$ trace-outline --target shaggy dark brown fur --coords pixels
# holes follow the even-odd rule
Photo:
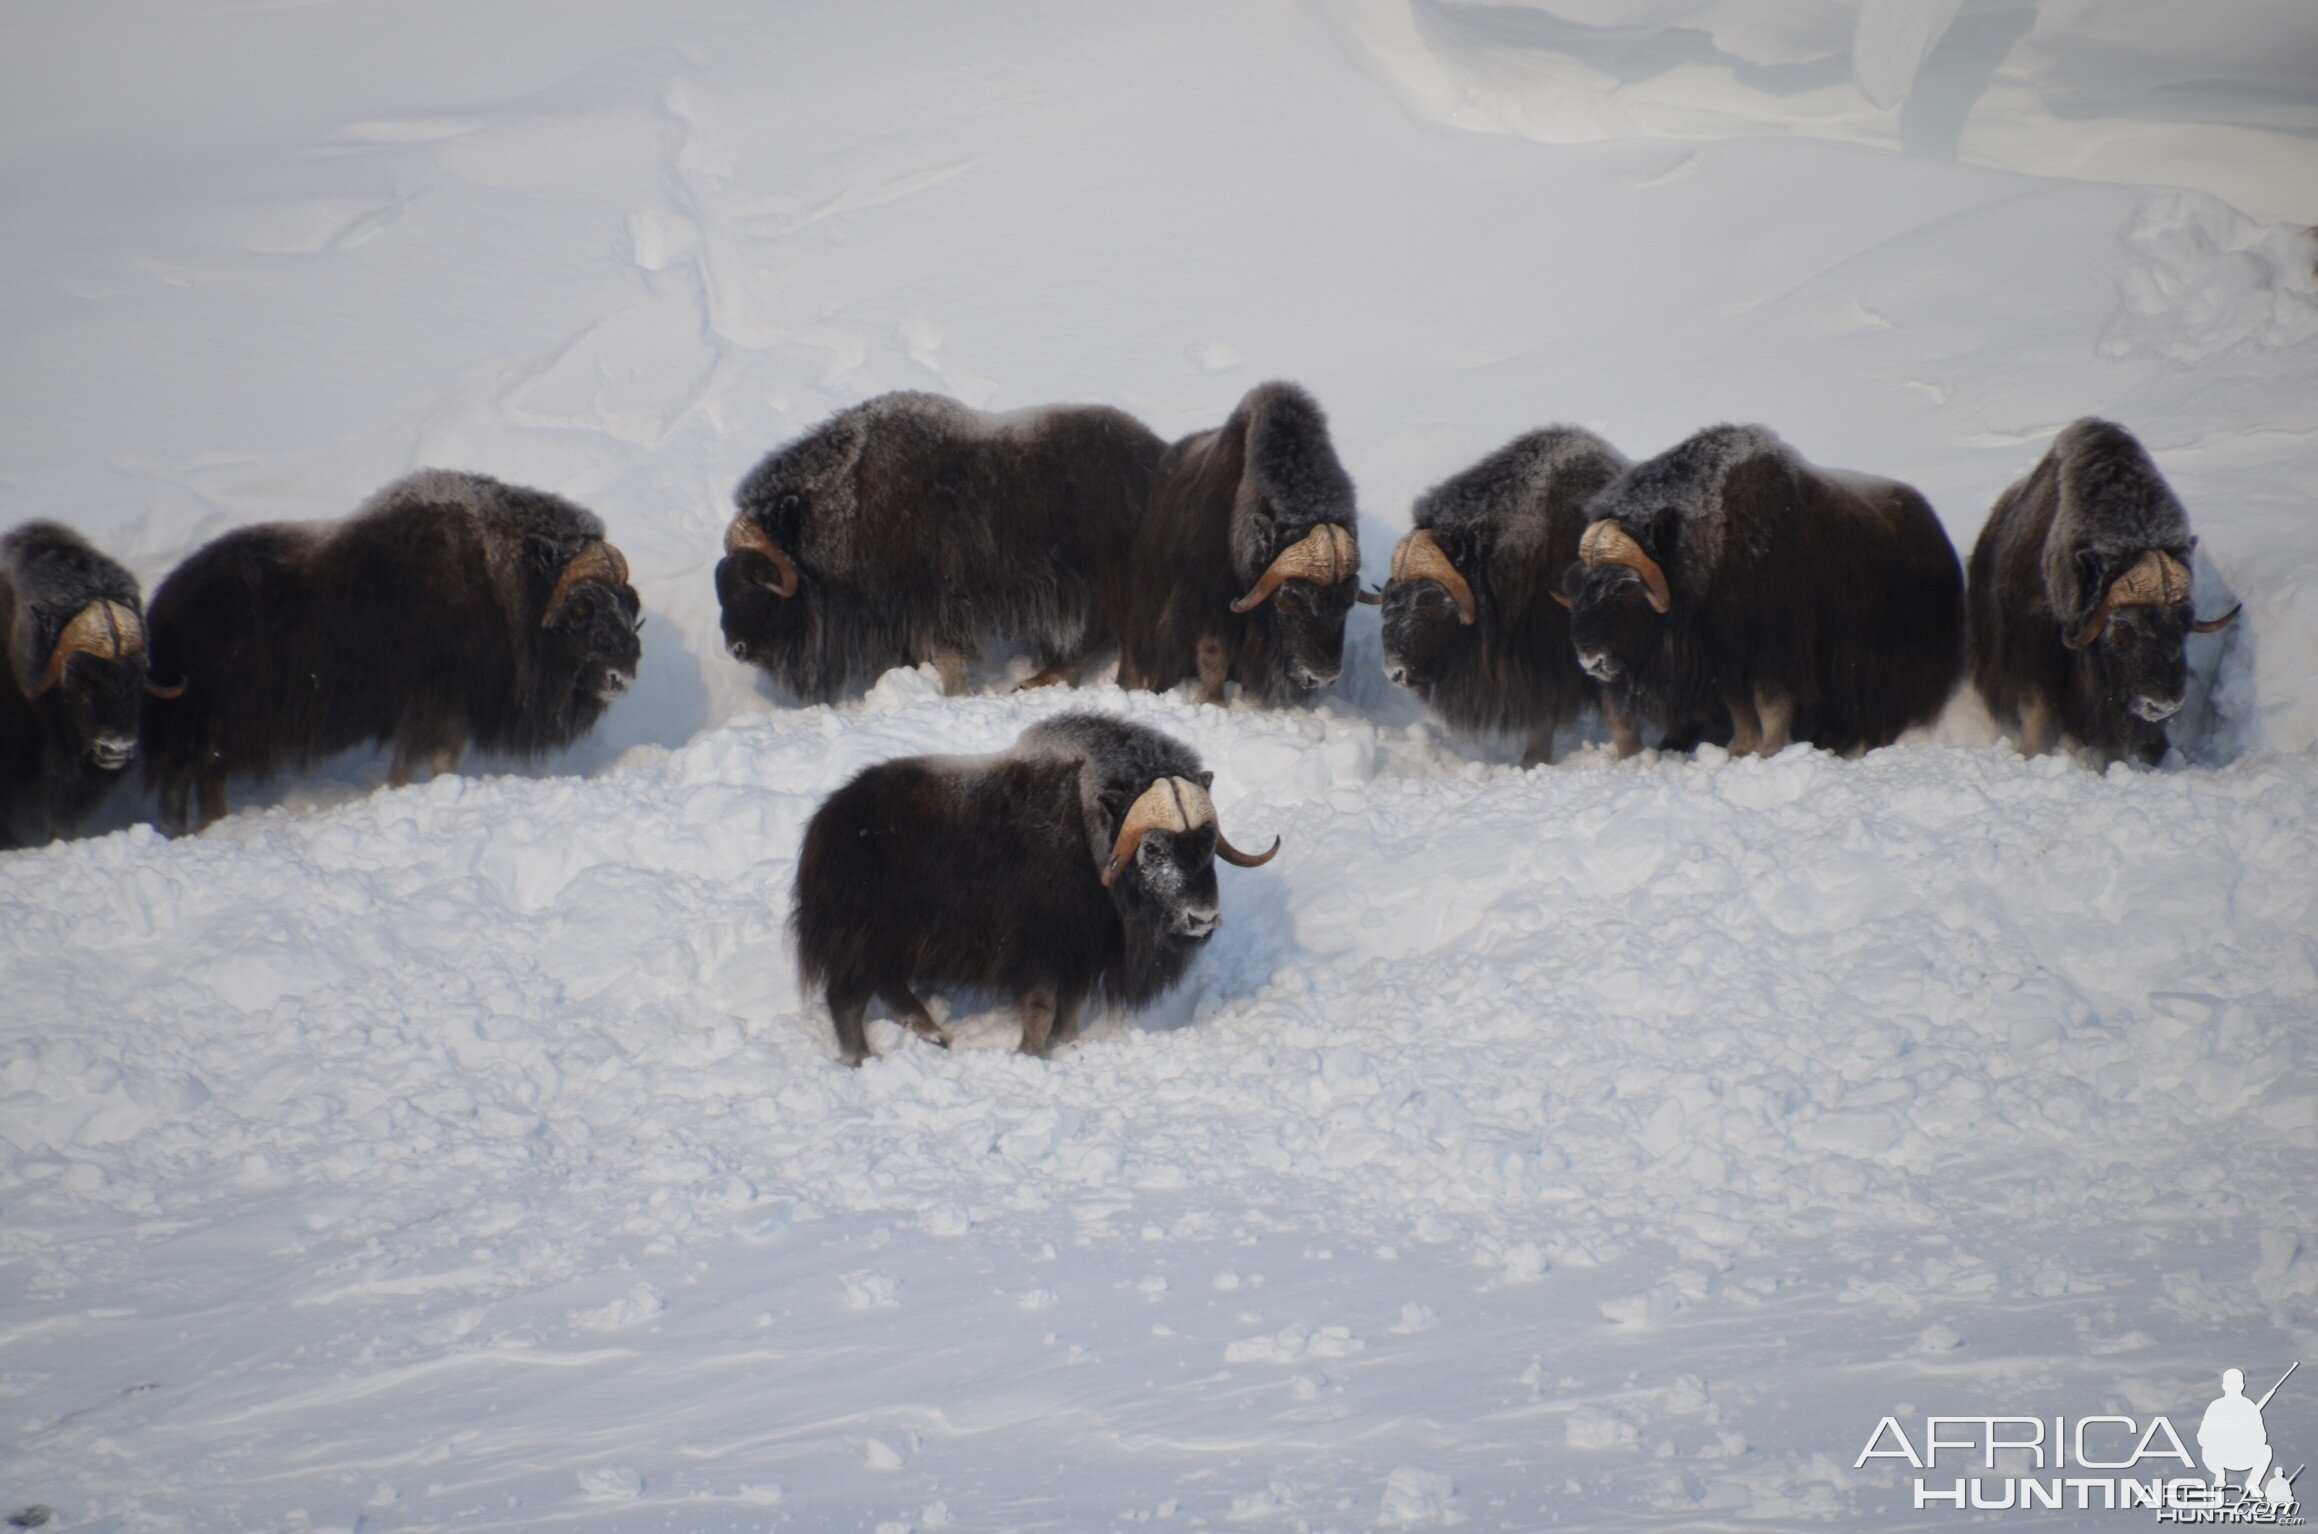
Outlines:
[[[2023,750],[2035,755],[2052,748],[2065,733],[2109,762],[2126,757],[2154,765],[2168,750],[2168,724],[2187,692],[2186,636],[2227,624],[2235,614],[2197,626],[2184,584],[2182,601],[2118,608],[2093,640],[2073,650],[2068,642],[2081,634],[2115,581],[2153,550],[2188,568],[2195,545],[2185,510],[2136,438],[2113,423],[2087,417],[2064,429],[2039,465],[1999,497],[1974,547],[1971,564],[1971,665],[1975,685],[2001,725],[2018,729]]]
[[[1727,719],[1733,751],[1773,753],[1794,739],[1843,753],[1888,744],[1906,728],[1936,719],[1959,679],[1964,659],[1962,571],[1945,531],[1920,493],[1893,481],[1813,467],[1765,427],[1712,427],[1623,474],[1592,501],[1588,525],[1612,519],[1663,570],[1671,605],[1656,611],[1636,570],[1620,564],[1573,564],[1562,587],[1574,604],[1571,635],[1581,663],[1605,688],[1622,749],[1631,749],[1641,727],[1655,726],[1680,739]]]
[[[151,613],[152,665],[160,681],[184,686],[182,698],[153,700],[144,713],[148,776],[160,793],[164,829],[197,829],[224,812],[228,777],[263,779],[365,743],[393,747],[392,783],[407,783],[421,769],[448,770],[470,745],[527,759],[564,747],[586,733],[633,682],[640,657],[640,602],[632,586],[606,572],[577,582],[553,600],[565,572],[606,534],[601,519],[564,499],[477,475],[429,469],[391,485],[340,524],[258,525],[228,533],[192,554],[157,590]]]
[[[715,573],[727,649],[806,701],[828,701],[896,666],[934,662],[951,692],[959,689],[966,664],[1005,644],[1026,647],[1046,682],[1071,676],[1114,638],[1127,595],[1129,549],[1164,443],[1130,416],[1104,407],[1057,406],[992,415],[928,393],[895,393],[854,406],[762,460],[735,491],[740,518],[782,553],[796,574],[795,591],[770,556],[732,540]]]
[[[1308,393],[1291,383],[1271,382],[1252,388],[1221,428],[1185,438],[1166,450],[1134,548],[1134,577],[1122,647],[1121,685],[1164,691],[1196,678],[1203,699],[1221,702],[1226,681],[1237,680],[1249,696],[1274,704],[1293,702],[1332,682],[1341,668],[1345,622],[1358,590],[1354,489],[1332,446],[1324,413]],[[1322,524],[1335,524],[1354,540],[1353,572],[1330,586],[1292,578],[1250,612],[1235,613],[1232,604],[1251,592],[1275,559]]]
[[[1175,986],[1218,920],[1215,824],[1148,835],[1108,887],[1101,877],[1129,805],[1163,777],[1211,782],[1194,752],[1154,730],[1104,715],[1073,712],[1034,726],[1008,752],[981,758],[910,757],[870,767],[829,797],[807,827],[794,885],[791,925],[805,982],[824,991],[841,1053],[855,1065],[869,1053],[863,1019],[870,1000],[881,999],[899,1021],[940,1042],[942,1036],[916,993],[919,988],[994,990],[1017,999],[1024,1019],[1023,1051],[1037,1055],[1074,1033],[1081,1008],[1092,997],[1137,1007]]]
[[[1414,528],[1427,532],[1466,584],[1474,609],[1469,622],[1443,581],[1423,578],[1389,580],[1382,592],[1383,654],[1387,675],[1422,696],[1453,728],[1473,734],[1518,733],[1527,741],[1526,764],[1551,762],[1554,734],[1596,701],[1596,688],[1577,663],[1566,609],[1553,599],[1564,571],[1574,562],[1589,500],[1627,467],[1627,460],[1597,435],[1563,425],[1526,434],[1425,493],[1414,507]]]

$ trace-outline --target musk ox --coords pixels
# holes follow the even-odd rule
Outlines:
[[[1022,1020],[1021,1052],[1044,1056],[1052,1042],[1070,1039],[1089,997],[1137,1007],[1171,988],[1218,925],[1216,856],[1243,867],[1266,863],[1279,849],[1244,855],[1223,838],[1206,791],[1213,779],[1190,749],[1154,730],[1109,716],[1072,712],[1033,726],[1006,752],[984,757],[918,757],[885,762],[862,772],[823,803],[807,827],[795,881],[791,925],[805,982],[823,989],[845,1060],[858,1065],[868,1052],[863,1012],[874,997],[915,1033],[947,1043],[916,992],[919,987],[990,989],[1017,1000]]]
[[[2183,507],[2135,437],[2113,423],[2087,417],[2064,429],[2032,472],[2000,495],[1974,547],[1971,563],[1971,661],[1974,684],[2000,723],[2018,729],[2023,752],[2041,755],[2064,733],[2112,762],[2127,756],[2154,765],[2168,749],[2167,724],[2186,696],[2185,636],[2218,631],[2237,619],[2239,608],[2202,623],[2192,615],[2190,561],[2195,542]]]
[[[147,775],[160,794],[162,826],[174,834],[222,816],[229,776],[261,779],[364,743],[392,746],[391,784],[406,785],[421,769],[452,770],[467,747],[532,758],[578,740],[633,683],[640,658],[640,602],[598,516],[557,496],[468,473],[427,469],[390,485],[339,524],[267,524],[236,529],[196,551],[159,586],[149,612],[153,673],[183,693],[145,708]],[[188,809],[198,789],[199,822]]]
[[[806,701],[825,701],[896,666],[934,662],[948,693],[960,691],[968,662],[1006,643],[1026,647],[1040,670],[1032,685],[1067,679],[1117,636],[1133,537],[1164,443],[1130,415],[1104,407],[1055,406],[992,415],[925,393],[892,393],[852,407],[764,458],[741,483],[715,578],[727,649]]]
[[[140,708],[147,686],[146,637],[138,585],[129,573],[74,532],[53,522],[35,520],[0,538],[0,649],[8,672],[0,681],[0,849],[40,844],[67,832],[94,807],[137,753]]]
[[[1394,551],[1390,579],[1376,600],[1381,602],[1384,666],[1391,680],[1416,692],[1453,728],[1468,733],[1521,733],[1526,739],[1525,766],[1552,762],[1554,733],[1595,699],[1595,686],[1579,666],[1571,641],[1569,615],[1555,598],[1562,573],[1575,561],[1589,500],[1627,467],[1627,460],[1599,437],[1576,427],[1556,426],[1521,436],[1418,498],[1413,528]]]
[[[1221,428],[1188,437],[1166,449],[1134,547],[1134,577],[1122,647],[1120,684],[1165,691],[1195,676],[1204,701],[1221,702],[1226,681],[1237,679],[1246,694],[1273,704],[1288,702],[1332,682],[1340,671],[1346,617],[1356,597],[1358,564],[1353,486],[1332,447],[1324,415],[1312,397],[1296,385],[1273,381],[1251,389]]]
[[[1592,501],[1577,561],[1563,577],[1580,665],[1604,686],[1621,754],[1634,750],[1640,727],[1653,724],[1675,741],[1726,720],[1733,751],[1771,754],[1797,739],[1844,754],[1890,743],[1905,728],[1935,719],[1960,678],[1964,656],[1962,571],[1942,525],[1919,492],[1893,481],[1814,467],[1764,427],[1720,425],[1626,471]]]

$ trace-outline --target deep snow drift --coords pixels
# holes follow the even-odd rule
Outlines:
[[[1945,145],[1866,105],[1845,27],[1788,6],[1809,88],[1783,94],[1707,0],[1626,8],[1693,85],[1557,41],[1561,7],[833,8],[343,4],[35,9],[0,53],[1,469],[11,516],[64,516],[154,583],[194,543],[252,519],[339,515],[395,473],[432,462],[545,485],[605,515],[650,612],[641,685],[569,756],[386,793],[371,761],[258,796],[204,837],[168,844],[141,827],[0,859],[0,1499],[77,1528],[1288,1528],[1954,1524],[1857,1452],[1888,1412],[2197,1413],[2228,1363],[2263,1383],[2318,1349],[2318,874],[2318,418],[2310,210],[2246,190],[2298,184],[2318,120],[2271,72],[2307,42],[2299,6],[2231,8],[2267,48],[2185,21],[2215,62],[2189,91],[2182,39],[2092,5],[1961,9],[1893,111],[1964,113]],[[840,405],[892,387],[942,388],[980,407],[1097,399],[1187,432],[1275,374],[1313,388],[1360,487],[1372,577],[1420,489],[1542,421],[1582,420],[1640,456],[1715,418],[1767,420],[1816,461],[1911,479],[1967,547],[1989,502],[2074,415],[2112,414],[2148,441],[2198,526],[2200,608],[2247,603],[2240,627],[2191,649],[2211,688],[2168,771],[2102,774],[1997,748],[1968,700],[1928,739],[1865,757],[1612,762],[1596,747],[1538,773],[1444,735],[1379,675],[1373,615],[1357,614],[1346,679],[1313,711],[1220,710],[1104,688],[946,700],[908,673],[837,709],[780,707],[719,650],[709,578],[732,484],[760,452]],[[844,1072],[781,940],[797,835],[822,793],[889,754],[996,749],[1045,713],[1088,704],[1134,713],[1200,749],[1235,838],[1288,844],[1268,868],[1223,871],[1224,929],[1172,1001],[1036,1064],[985,999],[948,1055],[873,1027],[890,1058]],[[2089,157],[1982,152],[2030,89]],[[2269,1410],[2286,1468],[2318,1454],[2308,1367]],[[1967,90],[1999,18],[2026,40]]]

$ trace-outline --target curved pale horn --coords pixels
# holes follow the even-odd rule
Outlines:
[[[590,541],[564,568],[550,597],[543,615],[541,627],[551,624],[572,590],[579,585],[593,581],[616,588],[629,585],[629,567],[620,552],[607,541]]]
[[[1393,555],[1391,578],[1394,582],[1430,580],[1442,586],[1456,603],[1461,623],[1470,627],[1477,619],[1477,605],[1471,588],[1427,529],[1416,529],[1402,539]]]
[[[68,661],[76,654],[87,654],[109,661],[144,652],[146,643],[142,625],[136,613],[124,604],[102,599],[83,608],[63,629],[33,696],[44,694],[61,680]]]
[[[1633,569],[1643,582],[1648,599],[1655,611],[1663,615],[1670,608],[1670,592],[1662,569],[1614,518],[1605,518],[1592,523],[1581,539],[1579,550],[1581,561],[1590,566],[1617,565]]]
[[[1289,578],[1302,579],[1324,587],[1357,576],[1358,558],[1355,543],[1348,529],[1338,524],[1322,523],[1280,553],[1247,593],[1229,605],[1234,613],[1247,613],[1265,601]]]
[[[2162,550],[2149,550],[2113,583],[2085,625],[2074,636],[2064,636],[2064,645],[2071,650],[2081,649],[2101,638],[2113,613],[2122,608],[2141,606],[2166,606],[2190,599],[2191,575],[2181,562]]]
[[[2212,633],[2227,628],[2241,615],[2243,609],[2241,603],[2219,617],[2209,620],[2192,622],[2190,627],[2193,632],[2202,633]]]
[[[800,586],[800,575],[794,563],[755,522],[744,514],[736,517],[727,528],[724,541],[724,551],[729,556],[745,551],[752,551],[763,556],[773,564],[777,573],[776,581],[759,583],[778,598],[792,597]]]
[[[1217,821],[1212,802],[1204,787],[1191,778],[1169,777],[1157,779],[1130,807],[1122,822],[1111,857],[1101,870],[1101,881],[1106,888],[1114,884],[1135,854],[1145,836],[1153,831],[1183,832]],[[1253,867],[1270,861],[1280,849],[1279,839],[1262,855],[1250,855],[1231,846],[1218,828],[1216,854],[1236,866]]]
[[[1260,854],[1248,854],[1233,847],[1223,835],[1218,827],[1216,854],[1227,862],[1239,867],[1255,867],[1264,865],[1276,857],[1282,846],[1281,838],[1276,835],[1272,847]]]

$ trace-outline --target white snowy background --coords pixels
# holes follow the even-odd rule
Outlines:
[[[2302,0],[1626,0],[787,5],[430,0],[27,0],[0,12],[0,519],[63,517],[155,583],[196,544],[247,521],[335,516],[416,465],[467,467],[570,494],[608,519],[649,611],[642,683],[579,750],[388,793],[367,759],[252,795],[206,836],[165,843],[123,801],[89,839],[0,857],[0,1500],[73,1529],[817,1529],[1950,1527],[1858,1450],[1886,1412],[2197,1413],[2230,1363],[2263,1386],[2318,1345],[2318,243],[2318,11]],[[1966,549],[1991,501],[2072,417],[2106,413],[2140,433],[2192,510],[2201,609],[2247,604],[2237,628],[2192,646],[2202,691],[2165,771],[2017,758],[1967,697],[1931,736],[1865,757],[1612,761],[1596,746],[1545,772],[1444,734],[1380,676],[1373,613],[1356,613],[1346,679],[1312,711],[1222,710],[1103,688],[947,700],[910,672],[839,708],[782,707],[719,648],[710,578],[731,485],[761,453],[839,406],[890,388],[942,389],[980,407],[1103,400],[1179,435],[1276,375],[1316,391],[1359,488],[1372,579],[1421,489],[1538,423],[1589,423],[1638,458],[1716,419],[1767,421],[1814,460],[1912,480]],[[822,794],[887,755],[997,748],[1049,711],[1092,704],[1176,731],[1206,755],[1230,833],[1286,852],[1224,879],[1225,925],[1179,995],[1040,1064],[1011,1056],[1012,1017],[970,998],[951,1054],[874,1029],[892,1056],[848,1073],[798,987],[781,931],[799,831]],[[2305,1369],[2269,1411],[2285,1467],[2318,1457],[2318,1384]]]

